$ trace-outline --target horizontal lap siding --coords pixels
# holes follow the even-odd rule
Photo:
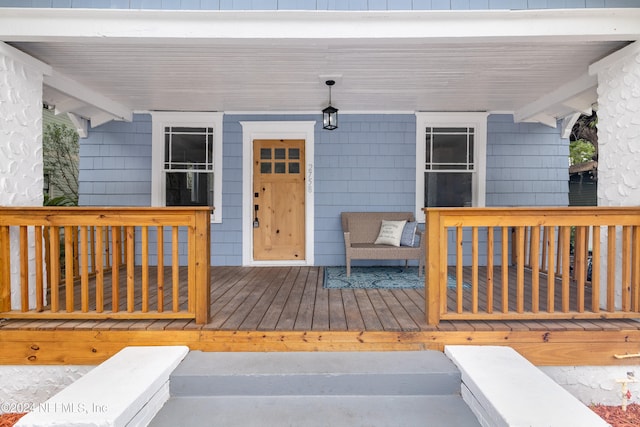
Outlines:
[[[559,130],[544,125],[527,123],[514,123],[512,115],[491,115],[488,120],[486,206],[568,206],[568,167],[569,145],[568,139],[560,139]]]
[[[79,189],[79,204],[83,206],[150,206],[151,200],[151,119],[149,115],[136,115],[131,123],[114,121],[90,130],[88,138],[80,140]]]

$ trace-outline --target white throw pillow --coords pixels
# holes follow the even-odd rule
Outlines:
[[[400,246],[400,242],[403,230],[407,220],[399,221],[394,221],[382,220],[380,229],[379,234],[374,244],[381,244],[395,246],[397,247]]]

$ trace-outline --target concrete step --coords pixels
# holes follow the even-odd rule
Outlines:
[[[151,427],[164,427],[180,425],[231,426],[442,426],[479,427],[480,423],[461,397],[461,374],[455,365],[441,352],[429,351],[399,352],[219,353],[191,351],[170,376],[170,398],[152,421]]]
[[[242,396],[172,397],[164,406],[152,421],[149,427],[202,426],[248,427],[255,426],[289,426],[304,427],[327,426],[338,427],[375,426],[379,427],[394,426],[410,427],[415,426],[479,427],[480,423],[460,396],[400,396],[396,395],[388,396],[380,395],[370,396],[310,396]]]
[[[392,352],[334,352],[268,353],[220,353],[191,351],[170,377],[170,396],[250,396],[361,395],[459,395],[461,384],[460,371],[442,352],[430,351]]]

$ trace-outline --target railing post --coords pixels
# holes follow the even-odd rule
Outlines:
[[[189,262],[189,268],[194,268],[194,272],[193,277],[195,281],[195,320],[196,324],[205,324],[209,321],[210,315],[210,211],[206,210],[195,211],[195,220],[194,231],[190,237],[194,240],[189,245],[194,251],[191,253],[189,258],[194,260]]]
[[[10,237],[9,226],[0,226],[0,260],[2,261],[0,264],[0,312],[11,311],[11,283],[10,260]]]
[[[441,256],[445,256],[448,254],[441,254],[440,247],[441,239],[446,237],[441,236],[440,216],[438,211],[424,209],[425,213],[426,223],[425,229],[426,233],[427,244],[425,266],[426,264],[425,285],[425,305],[426,321],[428,325],[433,326],[438,325],[440,321],[440,310],[441,286],[440,282]]]

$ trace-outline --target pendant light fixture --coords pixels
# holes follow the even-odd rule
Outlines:
[[[338,125],[338,109],[331,106],[331,87],[335,84],[335,80],[328,80],[324,83],[329,87],[329,104],[326,108],[322,110],[323,116],[323,129],[330,130],[337,129]]]

